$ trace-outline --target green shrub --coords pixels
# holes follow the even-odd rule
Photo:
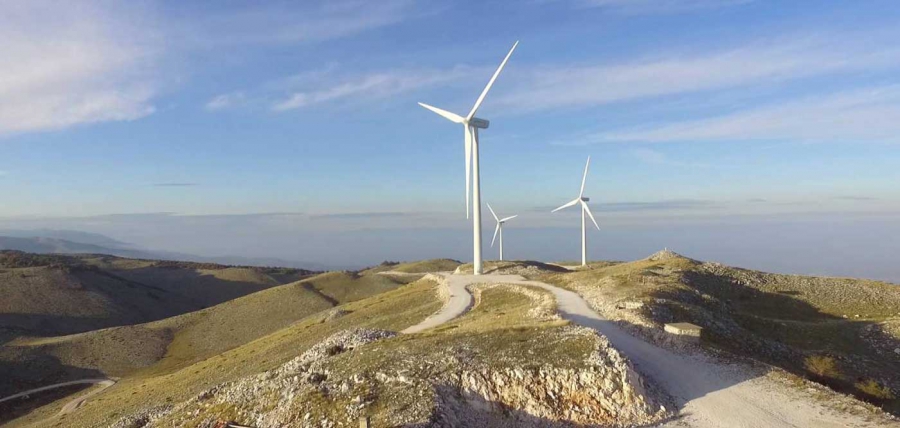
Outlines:
[[[841,377],[840,371],[838,370],[836,362],[834,358],[828,356],[818,355],[805,357],[804,364],[806,369],[812,374],[820,378],[834,378],[836,379]]]
[[[861,392],[873,398],[884,400],[889,400],[895,398],[889,387],[883,385],[872,379],[866,379],[855,384],[855,387]]]

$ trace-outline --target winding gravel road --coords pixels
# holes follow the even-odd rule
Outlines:
[[[418,325],[409,328],[403,333],[412,333],[439,325],[464,313],[472,304],[472,298],[466,289],[467,285],[479,283],[498,283],[534,286],[549,291],[556,297],[559,315],[577,324],[591,328],[606,336],[614,347],[627,356],[642,374],[652,379],[675,399],[680,414],[676,420],[665,423],[661,427],[686,427],[709,428],[730,427],[751,428],[790,427],[807,428],[858,427],[900,427],[898,423],[879,417],[868,420],[864,417],[834,410],[801,391],[778,383],[769,378],[752,375],[752,371],[737,365],[724,364],[700,357],[676,354],[631,335],[613,322],[600,317],[577,293],[539,282],[526,280],[519,275],[456,275],[441,273],[450,291],[450,299],[442,309]]]
[[[45,391],[73,385],[86,384],[95,384],[101,386],[66,403],[59,412],[54,416],[45,420],[46,421],[70,413],[82,405],[89,398],[103,391],[116,383],[114,379],[107,379],[87,379],[64,382],[33,389],[19,393],[0,399],[0,403],[22,397]]]

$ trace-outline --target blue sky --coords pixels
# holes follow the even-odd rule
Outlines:
[[[585,157],[593,156],[587,188],[600,222],[607,227],[720,223],[756,224],[774,219],[808,224],[823,216],[852,225],[857,215],[891,219],[900,211],[900,73],[900,9],[894,1],[820,1],[815,3],[754,0],[539,0],[523,2],[306,1],[302,2],[30,2],[0,1],[0,144],[0,222],[8,226],[63,226],[126,235],[139,243],[207,253],[221,251],[261,254],[275,250],[247,250],[261,234],[261,221],[271,234],[465,228],[462,140],[458,127],[415,105],[420,101],[465,114],[514,40],[521,43],[478,114],[492,123],[481,135],[484,198],[504,214],[520,213],[520,228],[571,227],[576,214],[549,215],[545,210],[575,197]],[[233,249],[205,234],[187,244],[178,239],[186,229],[224,216],[244,221],[231,228]],[[170,239],[157,242],[150,217],[174,222]],[[415,259],[417,239],[391,244],[409,250],[390,254]],[[380,247],[375,242],[360,258],[378,260]],[[124,215],[140,220],[109,226]],[[279,252],[306,250],[299,245],[280,247]]]

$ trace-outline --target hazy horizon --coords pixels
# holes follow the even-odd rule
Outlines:
[[[179,252],[206,257],[272,258],[322,265],[333,268],[356,268],[374,265],[386,260],[407,261],[434,258],[449,258],[471,262],[471,228],[463,215],[442,214],[443,221],[431,226],[416,225],[411,219],[425,214],[342,215],[320,230],[292,226],[297,223],[312,222],[306,215],[281,213],[268,215],[214,216],[181,216],[166,214],[120,215],[79,218],[29,219],[0,219],[0,229],[65,229],[97,233],[151,250]],[[868,278],[900,283],[900,268],[894,256],[900,252],[900,242],[886,237],[900,235],[900,227],[893,214],[840,214],[792,215],[762,217],[744,216],[705,218],[659,218],[631,221],[626,217],[605,217],[598,213],[602,231],[588,230],[589,258],[593,260],[636,260],[665,248],[699,260],[719,262],[745,268],[780,273]],[[551,261],[577,260],[580,256],[579,220],[576,214],[563,215],[555,223],[538,224],[539,214],[527,214],[506,224],[504,238],[506,258]],[[497,259],[497,248],[489,246],[495,223],[485,220],[484,225],[485,259]],[[395,224],[396,218],[411,224],[401,228]]]
[[[465,221],[463,143],[459,127],[418,106],[419,101],[462,114],[468,111],[506,52],[517,39],[520,44],[478,112],[491,126],[480,133],[482,197],[503,215],[520,214],[505,230],[507,256],[547,260],[578,259],[577,212],[550,214],[549,210],[576,197],[585,158],[592,157],[585,193],[603,230],[589,232],[591,259],[637,259],[667,246],[695,258],[778,272],[856,276],[900,281],[895,255],[900,245],[900,48],[900,9],[894,1],[796,3],[765,0],[646,1],[638,0],[431,3],[406,0],[194,3],[168,0],[61,2],[0,2],[0,203],[0,228],[55,228],[95,232],[151,249],[211,256],[268,257],[345,267],[435,257],[471,260],[471,223]],[[495,223],[485,210],[485,256],[497,254],[487,246]]]

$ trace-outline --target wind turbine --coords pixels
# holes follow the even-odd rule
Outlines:
[[[584,171],[579,196],[575,199],[555,209],[550,212],[555,212],[580,203],[582,210],[581,221],[582,243],[582,266],[586,266],[587,262],[586,247],[587,249],[586,226],[586,221],[585,214],[587,214],[599,231],[599,227],[587,204],[590,199],[584,196],[585,183],[590,161],[590,156],[588,156],[587,162]]]
[[[502,226],[505,222],[514,218],[519,215],[515,215],[501,219],[497,215],[489,204],[487,205],[491,213],[497,222],[494,234],[492,239],[491,246],[492,247],[499,233],[500,240],[499,241],[500,261],[504,261],[503,252],[503,239]]]
[[[476,112],[481,105],[490,89],[506,64],[518,44],[517,40],[493,75],[468,114],[464,117],[436,107],[419,102],[421,106],[453,122],[464,125],[464,139],[466,178],[466,214],[469,219],[470,189],[472,194],[473,240],[473,253],[474,275],[483,274],[482,261],[481,211],[479,153],[479,142],[478,137],[479,129],[486,129],[490,126],[488,120],[475,117]]]

